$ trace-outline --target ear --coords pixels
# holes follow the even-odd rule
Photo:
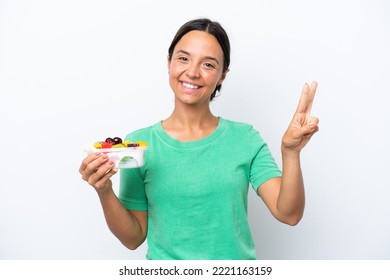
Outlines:
[[[218,85],[222,85],[223,81],[225,80],[226,76],[229,71],[229,69],[225,70],[220,79]]]

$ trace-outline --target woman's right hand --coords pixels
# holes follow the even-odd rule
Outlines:
[[[83,160],[81,165],[79,169],[80,174],[82,175],[82,179],[95,188],[98,193],[101,193],[106,191],[112,189],[112,182],[110,179],[113,175],[117,173],[117,169],[114,169],[114,162],[110,160],[106,154],[102,153],[92,153]]]

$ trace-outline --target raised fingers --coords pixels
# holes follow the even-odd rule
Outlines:
[[[311,110],[313,102],[317,87],[317,82],[313,81],[310,86],[306,83],[303,87],[301,95],[298,106],[296,112],[297,113],[303,113],[309,115],[311,114]]]

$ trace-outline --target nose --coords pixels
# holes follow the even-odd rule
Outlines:
[[[200,76],[200,71],[198,66],[194,63],[192,64],[190,64],[187,69],[186,73],[188,77],[193,79],[195,78],[199,78]]]

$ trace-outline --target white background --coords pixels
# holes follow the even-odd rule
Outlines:
[[[108,136],[123,136],[136,129],[153,124],[169,115],[173,107],[173,96],[169,88],[166,61],[168,47],[176,31],[185,22],[196,17],[209,17],[220,22],[229,34],[232,46],[231,68],[220,95],[212,104],[214,113],[225,118],[253,124],[268,143],[277,161],[281,163],[280,140],[295,110],[303,83],[317,80],[319,85],[312,113],[320,118],[320,130],[302,153],[307,202],[304,218],[298,226],[290,227],[277,222],[269,213],[259,198],[250,190],[249,215],[259,259],[390,259],[390,186],[388,172],[390,165],[389,141],[390,15],[390,3],[384,0],[270,1],[157,1],[48,1],[0,0],[0,146],[0,259],[145,259],[146,245],[133,252],[122,246],[107,228],[97,196],[92,188],[81,179],[78,169],[84,154],[81,147]]]

